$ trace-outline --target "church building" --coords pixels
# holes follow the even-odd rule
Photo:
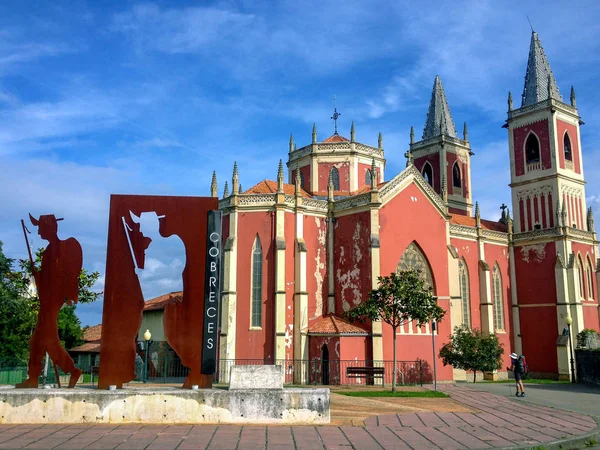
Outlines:
[[[505,348],[503,368],[489,377],[505,377],[511,351],[526,355],[530,370],[540,376],[569,379],[570,349],[560,338],[570,316],[573,337],[584,328],[600,330],[597,275],[598,245],[591,208],[587,209],[579,116],[573,87],[567,104],[563,99],[537,34],[533,32],[520,107],[516,107],[509,92],[506,124],[512,208],[504,208],[500,221],[484,220],[474,199],[470,174],[472,152],[466,123],[461,137],[457,132],[440,78],[436,76],[422,136],[418,141],[412,128],[406,168],[398,174],[387,174],[382,135],[373,146],[357,142],[353,123],[348,139],[337,133],[320,141],[314,126],[310,143],[297,148],[291,136],[285,167],[281,160],[276,181],[265,180],[242,192],[236,164],[218,207],[223,211],[224,261],[219,358],[223,360],[254,359],[277,363],[294,360],[389,361],[393,359],[392,328],[383,322],[347,323],[342,313],[366,300],[371,290],[378,287],[378,277],[409,268],[419,268],[447,315],[436,329],[436,355],[455,327],[464,324],[496,335]],[[430,325],[406,324],[398,330],[397,360],[407,361],[423,360],[426,367],[433,367],[432,332]],[[465,373],[437,361],[437,380],[464,379]],[[216,174],[212,176],[211,196],[218,196]],[[302,370],[293,376],[296,382],[309,382]]]

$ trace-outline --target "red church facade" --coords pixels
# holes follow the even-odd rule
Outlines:
[[[580,125],[574,91],[569,104],[563,102],[538,37],[533,33],[521,108],[514,108],[511,94],[507,121],[513,217],[504,211],[499,222],[482,220],[471,187],[471,151],[466,124],[461,139],[456,131],[440,78],[436,77],[422,140],[416,142],[412,128],[406,169],[387,180],[382,136],[375,147],[357,142],[353,125],[348,139],[336,134],[320,142],[313,126],[312,143],[297,149],[290,137],[286,185],[284,167],[281,162],[276,182],[265,180],[242,193],[236,165],[230,187],[228,182],[219,208],[224,212],[224,278],[221,315],[220,356],[221,360],[257,359],[269,362],[330,360],[385,361],[393,360],[392,329],[384,323],[352,324],[343,320],[343,313],[366,299],[380,276],[411,267],[420,269],[447,315],[438,325],[436,354],[456,326],[464,324],[498,336],[505,349],[503,366],[510,365],[508,355],[513,351],[526,355],[531,371],[551,377],[569,378],[569,347],[556,343],[569,315],[573,320],[573,336],[585,328],[600,330],[596,265],[598,245],[591,210],[586,210]],[[433,367],[431,327],[407,324],[398,330],[397,359],[408,361],[421,360]],[[464,379],[465,374],[437,361],[438,380]],[[293,373],[296,382],[310,382],[304,372]],[[216,175],[210,191],[217,197]],[[504,369],[490,376],[506,377]],[[343,372],[331,377],[340,382]]]

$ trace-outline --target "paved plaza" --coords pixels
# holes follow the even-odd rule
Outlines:
[[[430,411],[373,416],[366,419],[364,426],[244,426],[222,425],[118,425],[0,425],[0,448],[77,449],[317,449],[347,448],[352,449],[418,449],[525,448],[540,445],[546,446],[556,441],[566,443],[578,438],[581,442],[579,448],[585,448],[585,441],[591,433],[597,433],[599,429],[595,419],[589,415],[536,404],[509,396],[509,386],[494,389],[506,389],[506,395],[499,395],[464,385],[447,385],[439,388],[451,395],[453,400],[463,404],[473,412],[436,412]]]

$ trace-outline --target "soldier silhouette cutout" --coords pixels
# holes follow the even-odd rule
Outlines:
[[[82,371],[76,367],[72,359],[60,342],[57,321],[59,312],[65,301],[69,306],[78,301],[79,285],[78,281],[82,266],[83,257],[81,247],[78,241],[72,237],[62,241],[58,236],[58,221],[64,219],[58,219],[53,215],[43,215],[36,219],[30,215],[30,219],[33,225],[38,227],[38,233],[41,238],[49,242],[42,255],[41,269],[38,273],[33,266],[32,271],[37,289],[40,306],[35,330],[30,341],[30,352],[28,370],[28,379],[16,385],[16,388],[37,388],[39,376],[41,375],[43,357],[47,352],[54,363],[65,373],[70,373],[69,388],[73,388],[81,375]]]

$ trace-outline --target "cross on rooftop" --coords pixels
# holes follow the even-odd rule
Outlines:
[[[335,130],[334,135],[338,135],[337,126],[337,121],[338,117],[342,114],[337,112],[336,103],[336,98],[334,95],[334,112],[331,118],[332,119],[334,120],[334,124]]]

